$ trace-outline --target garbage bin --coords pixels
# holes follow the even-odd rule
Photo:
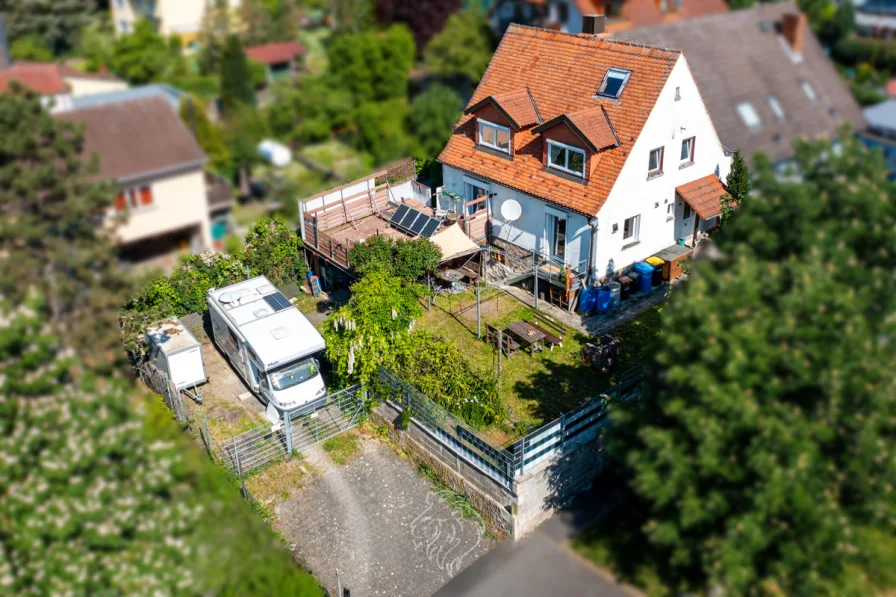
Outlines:
[[[665,262],[663,259],[656,256],[652,256],[644,261],[654,267],[654,270],[652,276],[652,286],[659,286],[663,281],[663,267]]]
[[[620,307],[621,303],[621,285],[618,281],[614,281],[607,284],[611,291],[611,295],[610,308],[613,309]]]
[[[628,299],[632,291],[632,286],[633,282],[632,278],[626,275],[620,275],[617,279],[617,281],[620,285],[621,300],[624,301]]]
[[[630,288],[630,296],[637,294],[640,290],[640,280],[641,276],[639,272],[632,268],[626,275],[630,278],[632,282]]]
[[[609,286],[603,285],[597,289],[597,302],[596,309],[598,313],[604,313],[608,311],[612,298],[612,292]]]
[[[587,314],[596,309],[597,295],[597,289],[590,287],[582,289],[578,310]]]
[[[652,281],[655,269],[654,266],[645,262],[639,262],[633,267],[640,276],[640,286],[639,290],[642,292],[649,292],[652,286]]]

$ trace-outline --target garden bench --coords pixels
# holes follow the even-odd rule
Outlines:
[[[562,327],[552,319],[538,311],[535,311],[534,316],[535,320],[533,325],[544,335],[544,340],[550,344],[551,351],[554,346],[562,346],[562,338],[565,331]]]
[[[521,347],[519,343],[515,341],[511,335],[507,333],[503,333],[502,338],[502,349],[505,355],[509,357],[520,349]],[[486,337],[489,343],[495,343],[498,337],[498,329],[487,323],[485,323],[486,329]]]

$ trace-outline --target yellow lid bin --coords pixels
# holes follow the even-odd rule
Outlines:
[[[662,266],[665,262],[663,259],[656,256],[652,256],[644,260],[649,264],[655,267]]]

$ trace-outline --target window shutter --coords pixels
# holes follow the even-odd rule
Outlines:
[[[143,206],[147,206],[153,203],[152,193],[150,187],[147,186],[140,188],[140,204]]]
[[[115,201],[114,205],[116,210],[123,211],[126,207],[126,202],[125,197],[123,192],[117,195]]]

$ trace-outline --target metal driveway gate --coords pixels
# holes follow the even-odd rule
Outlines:
[[[313,412],[304,414],[291,414],[276,424],[265,424],[235,436],[221,443],[211,441],[209,447],[222,464],[241,476],[258,469],[289,454],[298,453],[356,426],[360,423],[366,410],[366,393],[357,385],[327,396],[326,403]],[[211,439],[206,431],[206,438]]]

